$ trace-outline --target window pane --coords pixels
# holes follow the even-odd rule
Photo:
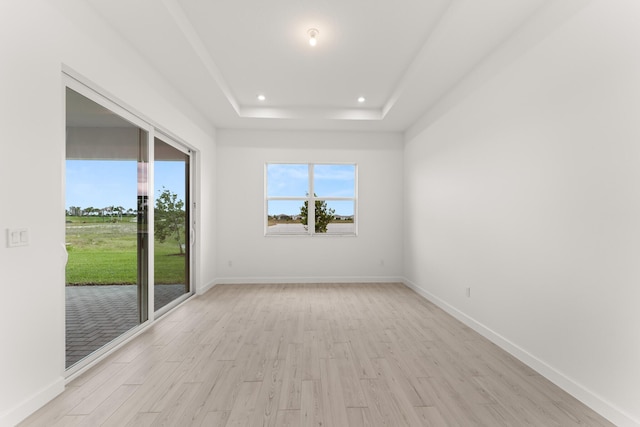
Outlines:
[[[65,220],[65,239],[68,256],[65,272],[65,302],[66,351],[65,367],[69,368],[105,346],[120,336],[148,319],[147,306],[147,252],[148,244],[146,199],[148,182],[146,173],[148,164],[147,132],[123,118],[116,113],[67,87],[66,92],[66,187],[65,196],[68,214]]]
[[[155,215],[154,238],[154,310],[157,311],[182,295],[190,292],[189,282],[190,251],[189,214],[188,209],[189,203],[188,196],[189,156],[158,138],[154,139],[154,190],[155,200],[154,209]]]
[[[321,201],[321,203],[326,203],[326,211],[334,217],[329,220],[326,231],[327,234],[355,234],[354,207],[354,201]]]
[[[307,231],[301,221],[301,212],[304,206],[304,201],[301,200],[293,201],[270,200],[267,207],[268,223],[267,234],[307,234]]]
[[[314,165],[314,193],[319,197],[355,197],[355,165]]]
[[[267,164],[267,197],[274,197],[283,196],[288,197],[305,197],[308,192],[308,165],[304,164]]]

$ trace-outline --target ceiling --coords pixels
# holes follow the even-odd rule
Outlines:
[[[98,13],[118,32],[178,91],[217,128],[302,129],[405,131],[475,70],[479,64],[549,4],[551,0],[325,0],[136,0],[88,0]],[[311,27],[319,30],[317,47],[309,46],[307,32]],[[263,101],[257,100],[260,93],[267,98]],[[367,98],[362,104],[357,101],[360,96]]]

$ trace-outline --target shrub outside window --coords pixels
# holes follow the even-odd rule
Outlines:
[[[265,235],[338,235],[355,236],[357,232],[357,164],[336,164],[266,163],[265,168]]]

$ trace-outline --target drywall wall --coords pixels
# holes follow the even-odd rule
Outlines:
[[[13,425],[63,389],[64,381],[64,203],[63,176],[65,142],[63,68],[71,70],[106,90],[132,108],[199,150],[201,163],[215,164],[214,130],[202,119],[131,49],[95,15],[83,1],[7,0],[0,4],[0,123],[0,186],[2,197],[0,204],[0,284],[2,295],[0,299],[0,425]],[[209,195],[201,204],[201,215],[204,219],[199,240],[202,259],[214,258],[213,227],[208,226],[214,219],[215,203],[212,171],[202,172],[198,188]],[[29,228],[29,246],[7,248],[4,235],[9,228]],[[203,264],[196,273],[202,283],[214,282],[215,272],[212,263]]]
[[[404,259],[406,282],[515,354],[618,425],[637,425],[640,419],[640,285],[640,125],[640,47],[640,4],[632,0],[597,1],[590,4],[482,87],[432,122],[427,129],[406,140],[404,156],[405,202]]]
[[[400,134],[384,134],[337,132],[271,131],[242,131],[218,130],[217,172],[218,220],[217,226],[218,282],[342,281],[395,280],[401,277],[402,261],[402,139]],[[264,170],[266,162],[288,162],[311,163],[352,162],[358,164],[358,221],[359,233],[357,237],[264,236]]]

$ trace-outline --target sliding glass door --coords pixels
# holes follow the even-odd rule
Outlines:
[[[66,271],[66,368],[70,367],[148,319],[148,190],[149,131],[82,94],[66,88],[66,248],[69,256]]]
[[[161,139],[156,137],[154,141],[154,306],[156,313],[182,297],[191,293],[190,278],[191,241],[190,188],[190,152],[172,141],[166,138]]]
[[[191,151],[172,139],[161,134],[145,121],[69,77],[65,90],[66,110],[65,245],[68,255],[65,278],[66,312],[66,368],[71,374],[132,333],[138,326],[161,315],[191,295],[193,226],[191,191]]]

